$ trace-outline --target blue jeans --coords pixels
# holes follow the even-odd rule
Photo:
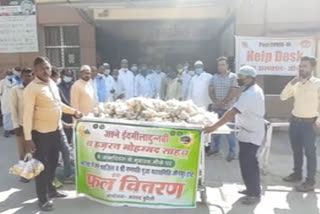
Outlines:
[[[313,122],[310,122],[299,120],[292,118],[290,122],[289,133],[290,140],[293,153],[294,165],[294,173],[297,175],[302,176],[303,154],[306,156],[307,164],[307,176],[306,180],[308,183],[315,184],[315,177],[317,165],[316,148],[315,142],[316,138],[315,132],[313,128]]]
[[[62,155],[63,162],[64,168],[64,176],[67,177],[68,177],[73,174],[73,171],[71,163],[70,154],[70,147],[68,143],[67,137],[63,129],[61,131],[61,137],[60,142],[59,149]]]
[[[236,136],[234,132],[229,133],[231,134],[225,135],[227,137],[229,145],[229,152],[231,152],[235,153],[236,151]],[[220,147],[220,143],[221,135],[212,135],[211,138],[211,148],[215,151],[219,151]],[[214,112],[217,113],[219,118],[221,118],[226,112],[226,110],[216,109],[215,108]],[[232,129],[235,128],[232,126],[228,126]]]

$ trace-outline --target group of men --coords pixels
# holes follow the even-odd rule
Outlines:
[[[39,200],[39,207],[45,211],[53,210],[52,198],[59,198],[67,196],[56,190],[53,184],[60,150],[63,158],[66,178],[72,174],[69,146],[72,142],[72,124],[74,120],[93,112],[94,107],[100,102],[105,102],[139,96],[164,99],[192,100],[198,106],[217,113],[220,119],[217,123],[205,128],[204,132],[210,134],[228,122],[235,122],[238,132],[237,136],[233,133],[228,136],[229,147],[228,162],[236,158],[236,142],[239,141],[239,157],[241,173],[246,189],[240,193],[245,195],[243,203],[248,205],[259,202],[261,193],[259,165],[257,158],[257,152],[264,139],[265,129],[264,121],[265,107],[263,90],[256,84],[257,71],[253,67],[247,66],[242,66],[236,74],[230,72],[228,60],[225,56],[217,58],[217,73],[212,75],[204,70],[204,64],[200,61],[195,62],[194,66],[184,65],[178,65],[175,69],[167,68],[162,72],[161,66],[133,65],[129,68],[128,60],[121,60],[121,69],[111,69],[109,64],[105,63],[97,69],[93,66],[84,65],[80,69],[80,78],[75,81],[75,74],[68,70],[59,71],[51,66],[49,60],[43,57],[37,57],[34,61],[34,68],[16,69],[8,72],[6,77],[1,83],[2,106],[7,104],[9,109],[2,109],[6,137],[10,130],[15,130],[19,151],[19,159],[23,159],[26,153],[32,152],[34,157],[44,164],[45,170],[35,178],[37,195]],[[290,138],[294,155],[294,173],[283,179],[290,182],[301,181],[302,177],[303,150],[307,157],[307,180],[297,187],[298,191],[306,192],[314,189],[316,164],[315,145],[315,130],[319,125],[319,107],[320,80],[312,76],[316,63],[314,59],[309,57],[302,57],[300,65],[299,76],[289,83],[280,96],[282,100],[294,97],[295,101],[290,130]],[[219,153],[220,137],[213,134],[210,151],[206,154],[214,155]],[[304,109],[307,101],[308,109]]]

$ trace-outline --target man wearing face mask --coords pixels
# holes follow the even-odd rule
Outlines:
[[[190,83],[190,87],[189,94],[188,98],[192,100],[197,106],[207,109],[210,103],[210,99],[208,90],[212,77],[213,76],[205,71],[204,70],[204,66],[202,61],[198,61],[194,63],[196,75],[191,79]]]
[[[124,59],[122,60],[121,61],[121,69],[119,70],[119,74],[118,81],[120,81],[124,88],[124,91],[125,95],[124,99],[129,99],[133,97],[135,92],[134,93],[135,83],[135,78],[133,72],[128,69],[128,60]]]
[[[260,171],[257,156],[257,152],[264,139],[265,131],[264,119],[265,111],[265,101],[263,91],[255,82],[257,74],[256,70],[252,67],[248,66],[242,66],[238,73],[238,84],[241,88],[242,92],[239,98],[236,102],[220,119],[220,120],[213,125],[205,128],[203,133],[211,133],[217,130],[218,128],[231,121],[235,118],[237,128],[239,129],[238,135],[239,145],[239,158],[241,173],[246,188],[247,189],[238,193],[246,195],[242,199],[242,203],[246,205],[251,205],[259,202],[261,194],[260,181]]]
[[[96,95],[98,99],[97,101],[103,103],[107,101],[108,92],[107,87],[107,83],[105,75],[105,70],[107,70],[107,66],[101,65],[98,69],[96,77],[94,78],[92,83],[95,90]]]
[[[236,74],[229,72],[229,66],[228,59],[225,57],[219,57],[217,60],[217,67],[218,73],[213,76],[209,90],[209,94],[212,101],[213,102],[211,110],[218,114],[220,119],[224,114],[234,103],[238,94],[238,87],[237,78]],[[236,140],[235,133],[230,133],[232,134],[226,135],[229,143],[229,153],[227,157],[227,161],[230,162],[235,159],[236,155]],[[213,136],[212,149],[207,155],[215,155],[219,154],[220,146],[220,139],[221,135]]]
[[[71,91],[71,106],[77,109],[78,109],[86,115],[93,112],[94,107],[97,105],[97,99],[91,79],[91,70],[90,66],[86,65],[83,65],[80,70],[80,79],[75,82],[72,86]]]
[[[105,103],[106,102],[112,100],[112,95],[114,92],[115,84],[113,79],[110,75],[111,70],[110,69],[110,65],[107,63],[105,63],[99,67],[97,75],[94,80],[93,83],[94,88],[99,102]]]
[[[164,99],[164,98],[161,93],[161,89],[163,86],[164,81],[166,77],[166,74],[163,73],[160,65],[157,65],[155,68],[154,73],[150,75],[150,76],[152,80],[153,89],[153,93],[152,97],[157,98]]]
[[[148,69],[147,65],[143,64],[142,66],[141,64],[141,70],[140,74],[137,75],[135,81],[135,97],[139,97],[138,96],[144,97],[151,98],[153,94],[153,89],[152,80],[150,74],[148,73]]]
[[[316,131],[319,130],[320,124],[319,98],[320,96],[320,79],[313,76],[316,66],[316,58],[306,57],[301,57],[301,61],[299,67],[299,76],[295,78],[285,87],[280,96],[281,100],[286,100],[290,98],[294,98],[294,106],[292,112],[292,116],[290,120],[289,134],[293,156],[294,164],[293,173],[282,179],[287,182],[300,182],[303,178],[303,154],[305,154],[307,162],[307,176],[304,182],[296,187],[296,190],[300,192],[306,192],[313,191],[315,187],[315,180],[317,165],[316,147],[315,143],[316,139]]]

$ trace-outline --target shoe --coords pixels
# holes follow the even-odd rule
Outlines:
[[[57,189],[59,189],[63,187],[63,183],[61,183],[56,177],[55,180],[53,182],[53,186]]]
[[[298,182],[302,180],[302,176],[300,175],[298,175],[294,173],[293,173],[288,176],[283,178],[283,181],[290,182]]]
[[[229,152],[229,153],[226,159],[228,161],[226,162],[231,162],[231,161],[236,159],[236,154],[233,152]]]
[[[210,156],[216,156],[220,154],[219,150],[212,150],[211,152],[210,150],[207,154],[208,158]]]
[[[74,175],[70,175],[69,177],[64,178],[63,183],[66,184],[75,184],[75,176]]]
[[[18,180],[22,183],[29,183],[30,181],[30,180],[23,177],[20,177],[20,180]]]
[[[39,205],[38,203],[40,210],[47,212],[53,211],[54,210],[52,201],[49,201],[43,204],[39,202]]]
[[[297,186],[296,187],[296,191],[299,192],[310,192],[314,191],[315,187],[315,185],[313,184],[311,184],[307,182],[303,182],[303,183]]]
[[[49,193],[49,198],[52,198],[50,199],[55,198],[63,198],[67,197],[67,195],[56,191],[57,192],[51,193]]]
[[[241,190],[243,191],[238,191],[238,193],[244,195],[248,196],[248,190]]]
[[[245,205],[252,205],[256,204],[260,202],[261,198],[256,196],[247,196],[243,197],[243,198],[241,203]]]

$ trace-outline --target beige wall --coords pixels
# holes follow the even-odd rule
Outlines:
[[[61,7],[50,5],[38,5],[38,30],[39,52],[35,53],[8,54],[0,54],[0,76],[5,69],[10,68],[16,66],[31,66],[34,58],[39,55],[44,55],[45,52],[44,47],[44,26],[51,25],[64,25],[68,24],[79,25],[80,39],[80,46],[81,64],[87,64],[94,65],[96,62],[95,32],[95,27],[85,22],[82,17],[78,14],[76,10],[69,7]]]

